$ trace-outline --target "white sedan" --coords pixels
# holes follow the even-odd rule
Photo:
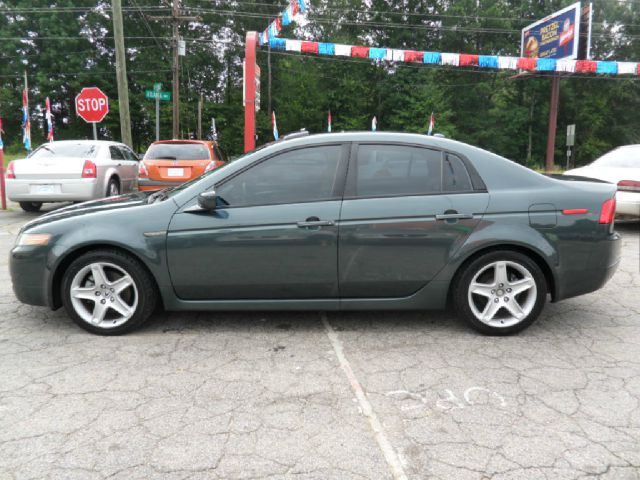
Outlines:
[[[617,215],[626,215],[640,218],[640,145],[629,145],[616,148],[602,156],[587,166],[566,171],[565,175],[593,178],[617,184],[616,211]]]
[[[130,148],[123,144],[109,141],[71,140],[43,144],[31,153],[27,158],[10,162],[6,172],[6,185],[7,197],[11,200],[19,203],[23,210],[32,212],[40,210],[43,202],[84,201],[112,196],[137,190],[139,159]]]

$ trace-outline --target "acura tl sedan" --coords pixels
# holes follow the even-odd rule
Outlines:
[[[124,144],[107,141],[81,140],[68,140],[45,143],[33,151],[27,158],[10,162],[6,172],[6,183],[7,195],[10,200],[18,202],[23,210],[30,212],[38,211],[44,202],[84,201],[117,195],[138,190],[138,157]]]
[[[415,134],[370,132],[322,134],[280,141],[250,153],[181,186],[150,193],[141,192],[67,207],[44,215],[24,226],[10,255],[10,270],[16,297],[25,303],[66,309],[73,321],[92,333],[113,335],[131,331],[147,320],[159,303],[167,310],[429,310],[453,306],[459,316],[483,334],[504,335],[521,331],[537,319],[549,295],[553,302],[599,289],[612,276],[620,260],[620,236],[614,231],[615,185],[594,181],[568,181],[546,177],[492,153],[459,142]]]

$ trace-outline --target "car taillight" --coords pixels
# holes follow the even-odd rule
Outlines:
[[[601,211],[599,219],[599,224],[612,224],[614,219],[616,206],[616,201],[615,196],[607,200],[602,204]]]
[[[211,161],[206,167],[204,171],[205,173],[210,171],[217,167],[216,166],[215,161]]]
[[[97,169],[95,163],[89,160],[85,160],[82,170],[82,178],[96,178],[97,176]]]
[[[617,183],[617,187],[618,191],[625,191],[640,192],[640,183],[639,181],[629,180],[622,180]]]
[[[577,215],[588,214],[590,210],[586,209],[578,208],[580,209],[565,209],[561,212],[565,215]]]
[[[148,171],[146,166],[144,162],[140,162],[138,172],[139,176],[143,177],[147,177],[148,175]]]
[[[12,161],[8,164],[5,176],[6,179],[15,179],[14,162]]]

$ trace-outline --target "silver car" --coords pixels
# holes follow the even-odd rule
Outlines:
[[[44,202],[84,201],[112,196],[137,190],[139,159],[130,148],[121,143],[106,141],[73,140],[47,143],[40,146],[24,159],[13,161],[7,166],[6,181],[7,198],[18,203],[26,211],[38,211]]]

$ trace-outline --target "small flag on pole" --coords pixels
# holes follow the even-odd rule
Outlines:
[[[26,150],[29,151],[31,150],[31,142],[30,123],[28,109],[28,92],[26,88],[23,91],[22,121],[23,137],[23,144]]]
[[[433,130],[435,126],[435,117],[433,111],[430,117],[429,125],[427,135],[433,135]]]
[[[330,134],[332,130],[332,117],[331,112],[329,109],[328,116],[328,125],[327,130]]]
[[[3,128],[2,119],[0,116],[0,150],[4,150],[3,149],[4,144],[3,146],[2,134],[4,133]]]
[[[54,139],[54,134],[53,127],[51,110],[49,97],[47,97],[45,101],[45,116],[47,124],[47,141],[52,142]]]
[[[372,120],[371,127],[371,129],[374,133],[377,129],[377,119],[375,115]]]
[[[273,110],[272,112],[272,119],[273,135],[275,140],[277,140],[280,138],[279,137],[276,120],[275,112]]]

